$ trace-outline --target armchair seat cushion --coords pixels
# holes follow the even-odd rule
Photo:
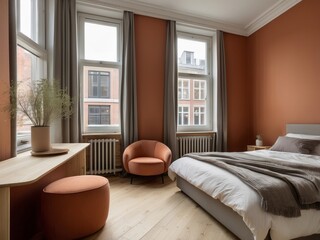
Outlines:
[[[140,157],[132,159],[129,163],[128,163],[130,171],[133,174],[144,176],[160,175],[161,174],[165,171],[165,165],[163,161],[157,158],[149,157]]]

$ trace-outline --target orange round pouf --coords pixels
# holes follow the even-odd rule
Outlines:
[[[108,216],[109,208],[109,200],[110,196],[109,189],[109,183],[107,179],[100,176],[83,175],[79,176],[67,177],[53,182],[43,189],[41,206],[42,224],[46,239],[57,239],[61,240],[66,239],[75,239],[87,236],[97,231],[103,227]]]

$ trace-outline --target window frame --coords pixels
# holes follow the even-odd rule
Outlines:
[[[98,15],[80,12],[78,12],[78,51],[79,55],[78,60],[79,77],[80,81],[81,116],[81,120],[82,124],[81,129],[82,133],[88,134],[101,133],[120,133],[121,130],[120,125],[109,125],[93,126],[85,125],[83,119],[84,117],[83,108],[85,100],[83,93],[83,85],[84,87],[83,78],[84,80],[83,71],[84,67],[112,68],[118,69],[119,73],[119,81],[121,80],[122,68],[122,43],[123,39],[122,34],[123,24],[121,19],[111,18],[107,17],[103,17]],[[117,27],[117,39],[118,37],[117,54],[118,54],[116,62],[109,61],[93,60],[85,59],[85,46],[84,44],[85,34],[84,30],[85,22],[87,22],[99,24],[104,23],[109,26],[109,25]],[[120,101],[120,93],[119,95],[119,103]],[[111,89],[110,94],[111,96]],[[110,84],[111,87],[111,81]]]
[[[39,67],[34,65],[34,60],[32,57],[31,70],[31,80],[40,80],[35,78],[35,71],[40,77],[38,78],[47,78],[48,53],[46,47],[46,35],[47,21],[46,22],[47,9],[46,8],[47,4],[46,0],[37,0],[38,14],[37,22],[38,28],[38,43],[26,35],[21,31],[20,22],[20,1],[24,0],[18,0],[16,7],[17,14],[16,18],[17,26],[17,31],[16,35],[17,41],[16,48],[17,46],[17,52],[19,47],[38,58],[41,62]],[[17,149],[18,153],[31,149],[31,132],[22,134],[17,131],[16,139]],[[19,60],[17,55],[17,61]],[[34,26],[34,24],[31,25]]]
[[[180,78],[185,79],[189,79],[192,83],[192,93],[190,93],[194,101],[199,101],[198,99],[194,99],[194,81],[201,80],[206,80],[206,90],[207,90],[205,98],[206,104],[204,105],[206,110],[206,114],[205,125],[194,125],[194,124],[187,126],[178,124],[179,122],[177,121],[177,132],[190,132],[209,131],[213,131],[213,118],[214,110],[213,112],[214,103],[213,105],[214,93],[214,81],[213,66],[214,62],[213,57],[214,56],[213,51],[214,38],[215,34],[211,33],[211,35],[204,35],[200,30],[199,34],[198,29],[189,27],[188,29],[183,28],[182,27],[180,31],[178,25],[177,38],[183,38],[189,40],[199,41],[203,41],[207,43],[206,56],[206,74],[199,74],[191,73],[179,72],[179,65],[177,70],[178,72],[178,82]],[[179,99],[177,99],[178,102],[177,107],[184,105],[184,103],[179,105]],[[195,103],[194,106],[198,106],[200,104]],[[193,106],[188,107],[193,110]],[[177,56],[178,58],[181,56]],[[177,52],[178,55],[178,49]]]

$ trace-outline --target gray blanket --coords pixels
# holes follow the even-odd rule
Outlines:
[[[199,160],[204,161],[224,169],[232,173],[241,179],[245,183],[255,190],[261,197],[261,207],[266,211],[276,215],[281,215],[287,217],[297,217],[301,215],[300,209],[309,209],[311,208],[320,210],[320,167],[316,167],[312,165],[304,163],[296,163],[266,158],[259,157],[244,153],[195,153],[184,155]]]

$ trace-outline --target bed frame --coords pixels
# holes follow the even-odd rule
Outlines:
[[[225,205],[218,200],[213,198],[201,190],[182,178],[177,175],[177,185],[181,190],[184,193],[192,199],[217,220],[221,223],[233,233],[238,237],[243,240],[254,240],[252,233],[243,221],[241,216],[234,211],[229,207]],[[286,124],[286,133],[294,133],[314,135],[320,135],[320,124]],[[298,238],[295,240],[315,240],[320,239],[320,234],[316,234],[314,235]],[[271,239],[268,233],[267,239]]]

